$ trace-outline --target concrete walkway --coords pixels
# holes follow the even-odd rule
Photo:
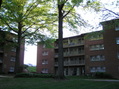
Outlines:
[[[0,78],[13,78],[15,76],[10,76],[4,75],[0,75]]]
[[[119,82],[119,80],[115,80],[111,79],[113,80],[109,79],[85,79],[83,80],[95,81],[100,81],[113,82]]]

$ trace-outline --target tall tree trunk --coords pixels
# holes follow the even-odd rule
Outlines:
[[[18,30],[19,28],[18,33],[18,41],[16,47],[16,56],[15,69],[15,73],[19,73],[22,72],[22,65],[20,65],[20,60],[21,46],[21,36],[22,32],[21,34],[22,30],[22,24],[20,23],[18,23]]]
[[[58,78],[60,79],[64,79],[64,66],[63,53],[63,17],[62,8],[62,4],[60,5],[58,5],[58,12],[59,10],[58,15],[59,13],[58,22],[58,33],[59,31],[58,35],[59,39],[58,40]]]
[[[0,0],[0,7],[1,9],[2,0]]]

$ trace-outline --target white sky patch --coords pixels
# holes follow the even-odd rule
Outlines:
[[[31,64],[36,65],[37,53],[37,46],[35,45],[25,45],[25,51],[24,64]]]

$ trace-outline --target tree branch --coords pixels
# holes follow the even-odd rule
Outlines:
[[[76,4],[62,17],[64,18],[70,13],[75,6]]]
[[[19,32],[15,30],[6,22],[8,21],[3,20],[3,24],[4,23],[12,30],[17,33]],[[0,17],[1,20],[3,18],[1,17]]]
[[[27,10],[23,17],[26,17],[22,19],[25,20],[23,19],[27,19],[27,17],[33,9],[39,5],[39,4],[38,2],[35,6],[34,3],[35,5],[35,1],[29,8],[28,10],[27,8]]]
[[[108,11],[114,14],[115,15],[119,16],[119,14],[116,13],[111,10],[105,8],[104,12],[105,11]]]

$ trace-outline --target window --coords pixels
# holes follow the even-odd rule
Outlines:
[[[90,70],[90,72],[96,72],[96,71],[95,67],[91,67]]]
[[[116,44],[119,44],[119,37],[117,37],[116,40]]]
[[[98,40],[103,39],[103,35],[102,34],[98,34],[96,35],[92,35],[90,38],[90,40]]]
[[[1,56],[0,59],[0,63],[2,63],[3,58]]]
[[[16,48],[14,47],[12,47],[11,51],[16,52]]]
[[[48,53],[49,52],[45,51],[41,54],[44,56],[48,55]]]
[[[9,72],[14,72],[14,67],[10,67],[9,70]]]
[[[94,56],[90,56],[91,61],[104,61],[105,59],[104,55],[92,55]]]
[[[102,44],[100,44],[100,49],[104,49],[104,45]]]
[[[90,50],[100,50],[104,49],[104,45],[103,44],[100,44],[96,45],[92,45],[90,46]]]
[[[42,60],[42,64],[48,64],[48,61],[46,60]]]
[[[116,26],[115,29],[117,31],[119,31],[119,26]]]
[[[106,67],[102,67],[98,66],[99,67],[92,67],[90,68],[90,72],[106,72]]]
[[[46,48],[46,45],[44,43],[43,48]]]
[[[48,69],[47,68],[43,68],[41,72],[44,73],[48,73]]]
[[[13,42],[17,42],[18,41],[17,38],[13,37],[12,40]]]
[[[16,58],[13,56],[11,56],[10,61],[11,61],[15,62]]]
[[[117,53],[117,57],[119,60],[119,50]]]

